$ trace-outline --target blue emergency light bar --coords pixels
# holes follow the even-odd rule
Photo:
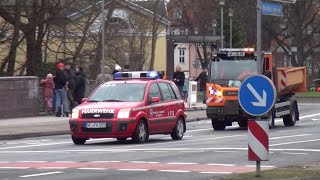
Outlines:
[[[116,80],[131,79],[158,79],[159,77],[159,75],[157,71],[135,71],[133,72],[119,72],[115,73],[113,77],[115,81]]]

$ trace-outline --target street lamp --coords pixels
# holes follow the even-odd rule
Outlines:
[[[223,10],[225,4],[225,0],[220,0],[219,4],[221,7],[221,38],[220,36],[221,44],[221,48],[223,48],[223,12],[224,8]]]
[[[232,22],[233,14],[234,12],[232,8],[229,8],[229,12],[230,22],[230,40],[229,38],[230,42],[230,48],[232,48],[232,41],[233,37],[232,32]]]

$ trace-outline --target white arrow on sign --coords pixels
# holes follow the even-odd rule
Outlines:
[[[266,107],[267,95],[265,91],[263,89],[263,97],[260,96],[257,92],[252,86],[249,82],[247,85],[248,88],[258,101],[259,102],[252,102],[253,106],[264,107]]]

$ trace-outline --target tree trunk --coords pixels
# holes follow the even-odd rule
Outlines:
[[[8,63],[7,72],[6,76],[12,76],[14,75],[15,67],[16,52],[19,45],[20,44],[19,39],[19,35],[20,35],[19,31],[21,27],[20,26],[20,16],[21,14],[20,1],[17,1],[15,7],[15,13],[14,17],[15,23],[13,24],[14,28],[12,40],[9,51],[8,55],[5,59],[3,64],[1,64],[1,73],[3,73],[4,68],[7,63]]]

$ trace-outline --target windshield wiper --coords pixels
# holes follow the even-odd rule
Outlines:
[[[101,101],[104,102],[123,102],[125,101],[112,99],[108,99],[106,100]]]
[[[89,100],[86,102],[100,102],[102,101],[94,100]]]

